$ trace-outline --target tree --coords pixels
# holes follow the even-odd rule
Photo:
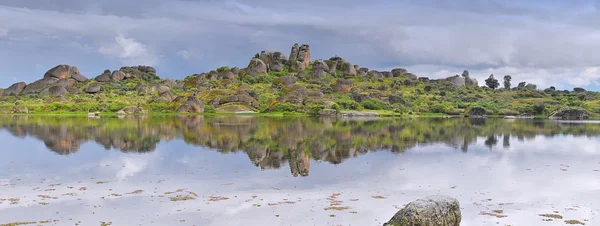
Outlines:
[[[505,89],[509,90],[511,87],[511,83],[512,77],[509,75],[505,75],[504,78],[504,83],[503,81],[504,87]]]
[[[485,80],[486,85],[490,88],[495,89],[498,87],[499,87],[499,83],[497,79],[495,79],[493,74],[491,74],[488,79]]]
[[[528,83],[524,82],[520,82],[517,87],[518,89],[522,89],[526,87],[524,86]]]

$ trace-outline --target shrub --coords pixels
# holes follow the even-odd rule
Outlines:
[[[353,110],[361,110],[362,108],[362,106],[357,102],[352,100],[342,99],[344,100],[339,100],[336,102],[338,106],[342,109]]]
[[[370,100],[363,101],[361,104],[363,108],[371,110],[390,110],[391,108],[391,106],[389,104],[382,101],[378,99],[368,99]]]
[[[215,113],[216,111],[214,107],[210,105],[205,105],[204,112],[205,113]]]
[[[308,113],[313,115],[317,115],[318,114],[320,110],[322,110],[326,108],[324,105],[316,104],[308,104],[310,105],[306,106],[307,110]]]
[[[264,112],[296,112],[298,108],[298,106],[290,103],[279,103],[281,104],[277,104],[265,110]]]

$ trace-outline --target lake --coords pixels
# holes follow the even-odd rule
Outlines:
[[[430,195],[441,194],[457,198],[460,202],[463,216],[462,225],[565,225],[565,220],[573,220],[590,225],[600,225],[600,124],[596,121],[573,121],[440,118],[345,118],[222,116],[185,116],[111,117],[93,118],[68,116],[0,116],[0,225],[13,222],[56,225],[144,225],[382,225],[408,202]]]

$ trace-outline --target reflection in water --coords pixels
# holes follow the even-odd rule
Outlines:
[[[545,120],[463,119],[422,118],[418,119],[396,118],[383,118],[375,120],[363,120],[303,117],[243,117],[237,116],[143,117],[109,118],[7,116],[0,116],[0,129],[6,130],[18,137],[32,136],[44,142],[47,149],[62,155],[68,155],[78,152],[83,143],[93,141],[108,149],[115,149],[128,153],[143,153],[155,151],[158,142],[181,139],[190,145],[197,145],[217,149],[220,153],[245,152],[253,163],[262,169],[278,169],[287,162],[294,176],[309,176],[310,159],[338,164],[349,158],[372,151],[389,150],[395,153],[402,153],[419,145],[434,144],[444,144],[467,152],[470,145],[476,142],[478,138],[485,139],[484,144],[491,150],[498,147],[499,140],[502,139],[502,148],[509,148],[513,138],[521,141],[539,136],[552,136],[560,134],[579,136],[595,136],[600,134],[600,127],[594,124],[578,123],[567,123]]]

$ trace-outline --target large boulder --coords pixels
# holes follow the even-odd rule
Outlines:
[[[387,78],[391,78],[393,77],[393,73],[388,71],[384,71],[380,73],[384,76],[383,77]]]
[[[246,70],[247,75],[254,76],[266,75],[267,71],[267,67],[265,63],[261,60],[257,58],[253,58],[250,62]]]
[[[297,79],[295,76],[291,75],[286,75],[274,79],[273,82],[274,85],[279,85],[288,86],[292,85],[296,83]]]
[[[405,76],[409,79],[413,80],[417,80],[418,78],[418,76],[412,73],[405,73]]]
[[[84,92],[90,94],[95,94],[101,91],[101,85],[97,83],[92,83],[94,84],[91,84],[87,87],[85,88]]]
[[[64,95],[68,93],[65,87],[56,85],[58,86],[53,86],[48,89],[49,93],[51,97],[58,97]]]
[[[326,61],[321,60],[317,60],[313,62],[312,67],[313,65],[313,70],[319,70],[330,71],[330,69],[327,63],[324,62]]]
[[[566,109],[562,109],[552,114],[549,118],[551,119],[572,120],[584,120],[589,119],[589,115],[586,110],[580,109],[572,109],[568,108]]]
[[[445,196],[435,195],[437,196],[429,196],[423,199],[419,199],[408,204],[394,215],[384,226],[459,226],[462,218],[459,202],[453,198]]]
[[[352,64],[340,57],[337,56],[333,57],[328,60],[329,70],[330,72],[337,71],[341,72],[347,75],[353,76],[357,76],[357,72],[353,64]]]
[[[269,63],[269,70],[275,72],[280,72],[284,70],[284,64],[280,61],[271,61],[273,62]]]
[[[331,86],[334,92],[349,92],[352,87],[353,87],[353,83],[351,80],[343,79],[339,79]]]
[[[166,79],[161,82],[163,85],[168,87],[171,88],[171,89],[175,87],[177,83],[172,79],[168,78]]]
[[[95,80],[99,82],[109,82],[111,79],[111,74],[110,70],[105,70],[102,74],[96,77]]]
[[[298,55],[299,51],[299,46],[297,43],[293,45],[291,49],[290,57],[289,58],[289,62],[296,62],[297,60]]]
[[[470,118],[486,118],[487,116],[486,111],[484,108],[480,107],[473,107],[468,110],[467,115]]]
[[[448,81],[457,87],[462,87],[466,85],[466,80],[462,77],[458,75],[457,75],[450,77],[446,78],[446,81]]]
[[[2,95],[2,96],[19,95],[23,90],[26,86],[26,83],[24,82],[19,82],[14,84],[13,84],[5,90],[4,91]]]
[[[281,52],[277,51],[270,51],[266,50],[261,52],[258,58],[266,64],[269,65],[274,62],[278,62],[280,63],[285,62],[289,59]]]
[[[29,94],[38,93],[43,90],[43,89],[48,88],[56,84],[59,80],[56,78],[47,77],[49,78],[44,78],[36,81],[27,85],[20,94]]]
[[[326,73],[325,70],[319,69],[313,69],[311,78],[314,79],[322,79],[326,77]]]
[[[180,113],[200,113],[204,112],[204,104],[197,98],[193,96],[190,96],[184,104],[179,107],[177,111]]]
[[[235,74],[231,71],[227,70],[227,71],[220,72],[218,75],[218,78],[223,79],[235,80],[236,78]]]
[[[383,74],[375,70],[372,70],[368,72],[367,75],[368,77],[375,78],[383,78]]]
[[[73,75],[80,74],[79,70],[76,67],[68,65],[59,65],[54,67],[49,70],[44,74],[44,78],[50,78],[65,79],[72,78]]]
[[[70,77],[78,82],[85,82],[89,79],[88,78],[80,74],[75,74]]]
[[[126,78],[126,74],[123,72],[119,70],[116,70],[112,72],[111,76],[110,76],[112,81],[117,82],[124,80]]]

